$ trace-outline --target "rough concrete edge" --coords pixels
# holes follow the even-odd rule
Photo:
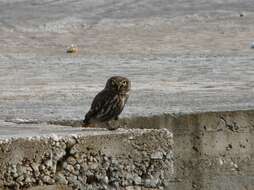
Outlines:
[[[155,120],[157,123],[157,120],[162,118],[163,119],[167,118],[168,119],[180,119],[188,117],[197,117],[214,114],[219,114],[223,115],[226,114],[247,113],[254,113],[254,109],[245,109],[247,110],[243,110],[223,111],[219,111],[195,112],[191,113],[187,112],[186,113],[182,112],[176,113],[164,113],[156,115],[144,116],[138,116],[124,117],[119,119],[118,122],[121,127],[126,128],[135,128],[150,129],[154,129],[159,128],[155,125],[153,126],[144,124],[143,127],[137,127],[132,125],[128,125],[128,124],[132,124],[141,121],[148,121],[151,123],[155,123],[151,121]],[[82,120],[51,120],[46,122],[46,124],[51,125],[67,126],[76,127],[81,127],[82,125]],[[45,123],[45,121],[33,120],[12,119],[6,119],[5,122],[11,122],[17,124],[38,124]],[[97,127],[100,128],[100,126]]]
[[[21,138],[6,142],[1,144],[1,162],[2,170],[5,174],[1,176],[2,183],[19,190],[20,185],[22,190],[24,185],[35,184],[39,185],[54,184],[60,178],[64,184],[70,184],[73,186],[82,186],[82,183],[76,178],[80,175],[88,174],[87,169],[80,170],[77,175],[71,162],[79,163],[83,169],[82,163],[91,169],[90,172],[95,170],[95,165],[100,165],[98,171],[104,171],[104,173],[98,176],[92,175],[92,178],[96,181],[106,176],[105,180],[110,182],[115,174],[105,174],[106,170],[104,167],[105,158],[107,160],[109,167],[113,167],[111,172],[115,171],[114,167],[121,168],[133,164],[137,168],[143,168],[143,175],[148,177],[144,177],[142,184],[149,187],[156,187],[164,184],[164,178],[159,177],[162,167],[164,171],[173,170],[172,149],[173,142],[172,133],[165,129],[153,129],[149,130],[131,129],[123,133],[117,134],[113,132],[89,136],[65,136],[61,138]],[[137,176],[136,170],[125,168],[120,174],[124,179],[131,175],[131,181],[136,179],[141,180],[141,176]],[[121,181],[122,185],[130,185],[132,182]],[[99,187],[100,183],[95,183],[92,189]],[[157,172],[156,176],[152,177],[150,172]],[[108,185],[106,181],[100,185]],[[87,180],[86,175],[81,180]],[[154,169],[151,168],[150,164],[154,165]],[[166,176],[174,174],[163,174]],[[93,159],[98,160],[94,163]],[[4,182],[5,178],[8,183]]]

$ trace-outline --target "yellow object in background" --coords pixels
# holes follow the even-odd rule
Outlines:
[[[78,50],[77,46],[75,46],[72,44],[67,50],[66,52],[69,53],[77,53],[78,51]]]

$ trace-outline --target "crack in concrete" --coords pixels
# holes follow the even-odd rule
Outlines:
[[[220,118],[224,123],[226,127],[227,128],[233,132],[239,132],[238,129],[239,131],[239,126],[235,123],[237,122],[233,122],[233,125],[229,124],[226,119],[222,116],[220,116]]]

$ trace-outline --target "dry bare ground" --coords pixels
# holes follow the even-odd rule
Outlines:
[[[241,1],[233,0],[224,1],[194,0],[171,1],[161,0],[131,0],[115,1],[111,0],[103,1],[77,0],[73,1],[57,0],[44,0],[40,1],[28,0],[0,0],[0,92],[0,118],[45,120],[66,119],[81,119],[89,107],[93,96],[104,86],[105,81],[109,76],[117,74],[128,76],[133,81],[133,92],[123,115],[143,115],[158,114],[164,112],[186,112],[228,110],[253,109],[254,105],[254,82],[253,50],[249,47],[254,38],[254,5],[252,0],[245,0]],[[79,46],[78,54],[66,55],[66,48],[72,44]]]

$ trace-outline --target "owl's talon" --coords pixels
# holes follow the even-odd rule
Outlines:
[[[120,128],[120,126],[117,122],[111,121],[110,121],[106,123],[106,128],[109,130],[116,130],[116,129]]]
[[[107,129],[111,131],[118,130],[116,129],[120,128],[120,126],[116,127],[108,127]]]

